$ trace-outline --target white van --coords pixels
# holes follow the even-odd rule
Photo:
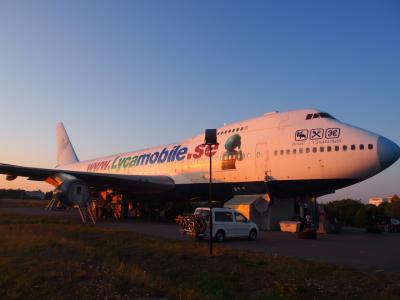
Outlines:
[[[258,228],[256,224],[250,221],[242,214],[230,208],[212,208],[213,218],[213,238],[218,242],[223,242],[225,238],[238,237],[246,237],[250,240],[256,240],[258,235]],[[199,215],[203,216],[206,220],[208,220],[210,208],[204,207],[202,208],[197,208],[194,213],[195,215]],[[195,235],[200,239],[209,237],[209,230],[207,225],[206,232]]]

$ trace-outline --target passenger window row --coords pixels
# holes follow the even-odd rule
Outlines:
[[[217,134],[218,135],[220,135],[232,133],[246,130],[248,129],[248,126],[241,126],[243,127],[239,127],[227,130],[218,131]]]
[[[297,148],[282,150],[276,150],[274,151],[274,155],[284,155],[310,153],[324,152],[341,151],[339,150],[346,151],[350,149],[346,144],[341,147],[338,145],[333,146],[329,146],[325,147],[323,146],[317,147]],[[366,145],[362,144],[361,143],[358,147],[359,150],[364,150]],[[353,151],[357,149],[357,148],[356,144],[355,146],[354,144],[349,147]],[[368,144],[367,147],[370,150],[374,149],[373,144]]]

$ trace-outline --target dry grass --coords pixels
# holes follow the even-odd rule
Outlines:
[[[165,240],[141,235],[124,230],[74,224],[68,220],[5,214],[0,211],[0,299],[15,299],[19,298],[40,299],[123,299],[157,297],[163,297],[171,299],[357,299],[400,299],[400,276],[381,274],[367,274],[352,270],[321,263],[307,262],[296,259],[269,256],[259,253],[250,253],[221,246],[215,248],[216,255],[211,258],[207,256],[208,248],[206,243]]]
[[[0,199],[0,207],[42,207],[44,208],[48,202],[49,201],[42,200],[22,199]]]

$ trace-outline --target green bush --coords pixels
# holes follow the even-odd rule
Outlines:
[[[374,223],[374,217],[379,214],[378,213],[378,209],[375,205],[367,204],[369,205],[364,205],[358,209],[358,210],[354,218],[354,226],[359,227],[365,227],[372,226]]]
[[[387,216],[395,217],[400,219],[400,198],[396,195],[392,198],[391,203],[382,203],[377,207],[373,205],[368,204],[366,205],[358,201],[350,199],[342,199],[344,200],[330,202],[324,205],[325,210],[328,218],[332,221],[336,218],[341,224],[346,226],[363,227],[369,227],[374,225],[374,216],[382,215]]]
[[[394,195],[390,203],[383,203],[379,205],[378,209],[379,215],[384,215],[393,217],[398,218],[400,219],[400,200],[399,196],[395,195]]]
[[[336,217],[343,225],[348,226],[358,226],[358,222],[356,217],[358,210],[364,206],[360,201],[349,199],[345,199],[343,200],[330,202],[324,206],[328,217],[328,219],[332,220]]]

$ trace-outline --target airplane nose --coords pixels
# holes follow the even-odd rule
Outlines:
[[[379,136],[377,145],[378,155],[379,161],[382,168],[385,169],[394,163],[400,156],[400,147],[390,140],[382,136]]]

